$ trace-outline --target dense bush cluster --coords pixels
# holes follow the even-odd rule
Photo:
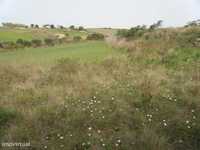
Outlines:
[[[178,44],[182,47],[200,47],[200,26],[198,27],[191,27],[182,32],[177,36],[177,40]]]
[[[35,47],[35,48],[43,46],[53,46],[57,44],[67,43],[65,42],[69,41],[65,38],[60,39],[52,38],[45,38],[44,40],[36,39],[31,40],[31,41],[20,39],[19,38],[16,42],[8,41],[4,42],[0,42],[0,48],[3,49],[15,49],[22,48]]]
[[[146,27],[147,26],[136,26],[138,27],[134,27],[128,30],[124,29],[118,30],[117,35],[118,36],[124,38],[130,39],[139,38],[145,34],[143,33],[146,33],[148,31]]]
[[[73,40],[77,42],[77,41],[81,41],[82,39],[82,37],[80,36],[75,36],[74,35]]]
[[[118,37],[130,39],[136,39],[142,37],[145,33],[149,32],[154,31],[160,27],[161,27],[162,23],[162,20],[159,20],[159,21],[153,24],[148,28],[146,28],[148,27],[144,25],[142,26],[138,25],[138,26],[130,28],[131,29],[122,29],[118,30],[117,34],[116,34]]]
[[[190,47],[188,48],[196,47],[200,47],[200,27],[196,26],[195,27],[179,28],[173,29],[175,28],[168,28],[166,29],[164,28],[151,31],[144,26],[145,27],[140,26],[126,30],[119,30],[117,33],[118,40],[115,43],[116,45],[121,44],[121,47],[128,47],[128,49],[133,49],[131,50],[138,49],[164,49],[175,48],[179,47],[183,48]]]
[[[103,34],[99,33],[91,33],[93,34],[89,34],[87,37],[87,40],[104,40],[104,38],[105,38]]]

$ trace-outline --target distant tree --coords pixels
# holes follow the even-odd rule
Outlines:
[[[11,23],[2,23],[3,27],[10,28],[27,28],[27,25],[23,24]]]
[[[31,24],[30,27],[33,28],[34,28],[34,24]]]
[[[163,22],[164,21],[161,20],[157,21],[157,23],[153,23],[155,24],[151,25],[149,29],[152,30],[154,30],[162,26]]]
[[[195,20],[187,23],[188,24],[184,27],[191,27],[200,26],[200,18],[199,20]]]
[[[75,28],[74,24],[73,26],[72,24],[69,28],[72,30],[76,29]]]
[[[50,26],[51,29],[55,29],[55,27],[53,24],[51,25]]]
[[[65,27],[61,25],[57,28],[64,29]]]
[[[43,24],[43,28],[47,28],[51,26],[49,24],[45,24],[44,26]]]
[[[78,30],[83,31],[84,29],[84,27],[83,26],[79,26]]]
[[[35,28],[39,28],[39,25],[37,24],[36,23]]]

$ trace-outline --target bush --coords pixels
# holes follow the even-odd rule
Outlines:
[[[5,109],[0,107],[0,126],[4,125],[10,120],[14,118],[15,118],[16,115],[14,111],[12,110]]]
[[[24,45],[24,43],[23,39],[19,39],[15,42],[17,43],[15,44]]]
[[[75,41],[81,41],[82,39],[82,37],[80,36],[74,36],[73,39]]]
[[[69,28],[72,30],[76,29],[75,28],[74,24],[73,26],[72,24]]]
[[[0,46],[1,44],[1,48],[6,49],[16,49],[18,47],[17,44],[11,41],[7,41],[5,42],[1,42]]]
[[[80,26],[79,26],[78,30],[83,31],[84,29],[84,27]]]
[[[183,32],[179,34],[177,41],[178,39],[178,45],[180,45],[180,47],[200,47],[200,28],[196,27],[192,27],[194,28],[190,28]]]
[[[98,33],[94,33],[92,34],[91,34],[87,36],[87,40],[104,40],[104,38],[105,38],[103,34]]]
[[[55,27],[53,24],[51,25],[50,26],[51,29],[55,29]]]
[[[69,37],[69,33],[65,33],[65,36],[68,37]]]
[[[45,44],[49,46],[54,46],[55,44],[54,40],[49,38],[46,38],[44,41]]]
[[[38,39],[35,39],[31,41],[33,47],[38,47],[42,45],[42,41]]]
[[[31,47],[31,42],[29,41],[24,40],[23,43],[25,47]]]
[[[0,48],[3,48],[3,44],[1,42],[0,44]]]
[[[136,26],[138,27],[134,27],[128,30],[125,29],[119,30],[118,29],[117,36],[130,39],[133,38],[133,39],[136,38],[143,36],[145,32],[146,34],[147,31],[146,26]]]

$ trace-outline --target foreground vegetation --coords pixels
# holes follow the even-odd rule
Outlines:
[[[92,149],[105,150],[103,149],[111,150],[115,149],[124,150],[132,149],[139,150],[200,150],[200,78],[200,50],[197,45],[190,45],[191,43],[184,42],[184,45],[179,44],[188,39],[181,35],[182,39],[170,40],[171,38],[167,38],[174,29],[156,29],[137,38],[111,37],[107,39],[109,46],[102,41],[96,42],[92,41],[80,43],[73,43],[66,46],[56,48],[32,49],[6,53],[1,53],[0,60],[4,59],[4,63],[0,65],[0,140],[4,142],[31,142],[31,149],[41,150],[46,149],[51,150],[62,149],[69,150],[74,149],[79,150]],[[53,63],[47,68],[43,66],[38,67],[37,62],[42,61],[43,56],[51,62],[55,58],[63,58]],[[21,61],[23,53],[26,55],[23,63],[14,64],[10,63],[15,59]],[[188,30],[196,31],[186,35],[193,38],[194,34],[198,34],[196,27]],[[118,52],[121,47],[120,55],[114,55],[107,51],[114,51]],[[93,60],[95,55],[99,58],[99,62],[81,60]],[[179,33],[188,29],[183,29],[176,31]],[[32,57],[34,64],[28,61]],[[142,39],[148,34],[150,38]],[[79,61],[75,58],[81,56]],[[71,58],[65,58],[68,54]],[[117,49],[110,48],[115,46]]]

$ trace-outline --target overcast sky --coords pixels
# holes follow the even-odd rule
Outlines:
[[[153,23],[160,19],[164,21],[165,26],[177,26],[184,25],[186,22],[197,19],[200,19],[200,0],[0,0],[0,22],[13,22],[30,24],[32,23],[45,24],[49,23],[54,24],[62,24],[67,26],[72,24],[77,25],[81,25],[91,27],[127,27],[134,26],[140,24],[144,24],[148,25]]]

